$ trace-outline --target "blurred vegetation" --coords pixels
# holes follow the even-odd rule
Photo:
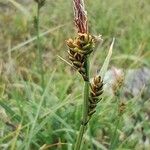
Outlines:
[[[30,150],[45,149],[71,150],[76,137],[80,122],[82,107],[82,97],[81,93],[83,86],[79,75],[67,64],[57,56],[67,59],[67,48],[65,44],[65,40],[75,35],[76,31],[73,22],[73,15],[72,4],[70,0],[47,0],[46,4],[41,11],[41,20],[40,29],[42,34],[41,39],[43,54],[45,79],[46,83],[43,94],[41,94],[42,89],[40,86],[40,76],[38,70],[38,59],[35,38],[36,35],[33,23],[33,19],[35,15],[36,9],[35,3],[31,0],[26,1],[0,0],[0,106],[0,149],[17,149],[15,150],[27,149],[27,145],[30,145]],[[90,32],[95,35],[102,34],[104,40],[102,44],[98,45],[92,57],[92,74],[100,69],[107,55],[109,47],[113,37],[116,38],[110,65],[125,69],[138,68],[143,66],[150,67],[150,36],[149,32],[150,18],[150,0],[131,0],[93,0],[87,0],[86,4],[90,29]],[[126,99],[126,107],[121,119],[117,132],[118,140],[115,144],[115,150],[121,150],[134,149],[139,150],[146,149],[150,149],[150,103],[149,98],[144,98],[140,95],[126,98],[122,96],[111,96],[106,93],[102,101],[99,105],[95,116],[90,123],[90,127],[85,136],[83,150],[107,150],[113,137],[118,115],[117,113],[118,101]],[[119,93],[123,92],[120,88]]]

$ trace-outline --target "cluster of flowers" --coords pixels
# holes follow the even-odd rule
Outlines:
[[[87,55],[89,55],[93,50],[95,43],[94,37],[88,34],[84,33],[85,34],[81,33],[78,33],[78,38],[77,36],[74,40],[72,39],[68,39],[66,42],[69,48],[68,52],[70,61],[71,61],[74,68],[78,70],[78,71],[82,76],[85,81],[86,81],[90,80],[88,79],[85,67],[85,61],[87,57]]]
[[[91,36],[90,34],[84,33],[78,33],[78,36],[73,40],[74,39],[69,39],[66,41],[67,45],[69,48],[68,52],[69,56],[69,60],[71,61],[74,68],[78,70],[78,71],[82,76],[84,80],[89,82],[89,79],[86,70],[85,62],[86,62],[87,55],[91,54],[92,53],[95,46],[95,37]],[[88,109],[88,114],[90,120],[91,116],[96,112],[95,108],[96,110],[97,103],[102,99],[98,97],[103,93],[103,82],[100,76],[95,76],[91,82],[90,83],[91,90],[89,95],[89,99],[88,104],[89,102]]]
[[[99,98],[100,94],[101,96],[103,92],[103,81],[100,76],[95,76],[90,84],[91,90],[89,99],[89,103],[88,114],[90,118],[96,111],[95,108],[96,108],[98,101],[99,103],[102,98]]]

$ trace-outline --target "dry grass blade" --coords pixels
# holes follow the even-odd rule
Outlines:
[[[7,0],[11,3],[25,15],[29,18],[31,18],[31,16],[29,12],[26,10],[28,9],[26,9],[19,3],[14,0]]]
[[[71,63],[70,63],[66,60],[60,56],[58,55],[57,57],[59,58],[64,62],[70,66],[73,67]]]

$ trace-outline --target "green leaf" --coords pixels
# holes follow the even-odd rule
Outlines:
[[[115,39],[114,37],[110,47],[106,58],[100,71],[99,74],[103,79],[105,75],[105,74],[108,69],[108,68],[112,54],[113,47],[115,40]]]

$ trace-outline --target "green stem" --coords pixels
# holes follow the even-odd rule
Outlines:
[[[88,55],[85,61],[86,76],[88,77],[88,81],[85,81],[84,90],[84,96],[83,111],[83,115],[82,122],[80,127],[79,132],[75,146],[74,150],[80,150],[81,145],[83,137],[85,131],[87,126],[86,124],[88,120],[88,107],[89,91],[89,64]]]
[[[111,140],[111,144],[109,150],[114,150],[116,146],[116,144],[118,141],[118,136],[117,131],[119,127],[120,123],[120,117],[118,117],[116,124],[116,126]]]
[[[39,70],[41,77],[41,86],[43,90],[44,88],[44,74],[43,65],[42,52],[41,45],[40,32],[39,33],[40,27],[39,28],[40,22],[40,8],[41,8],[39,4],[37,4],[37,12],[36,23],[36,27],[37,41],[36,39],[37,43],[38,56],[39,64]]]
[[[118,136],[117,131],[120,125],[121,117],[121,115],[119,113],[119,99],[118,98],[119,94],[117,97],[117,121],[116,119],[115,129],[111,138],[111,140],[110,144],[111,142],[109,150],[114,150],[116,146],[116,144],[118,140]]]

